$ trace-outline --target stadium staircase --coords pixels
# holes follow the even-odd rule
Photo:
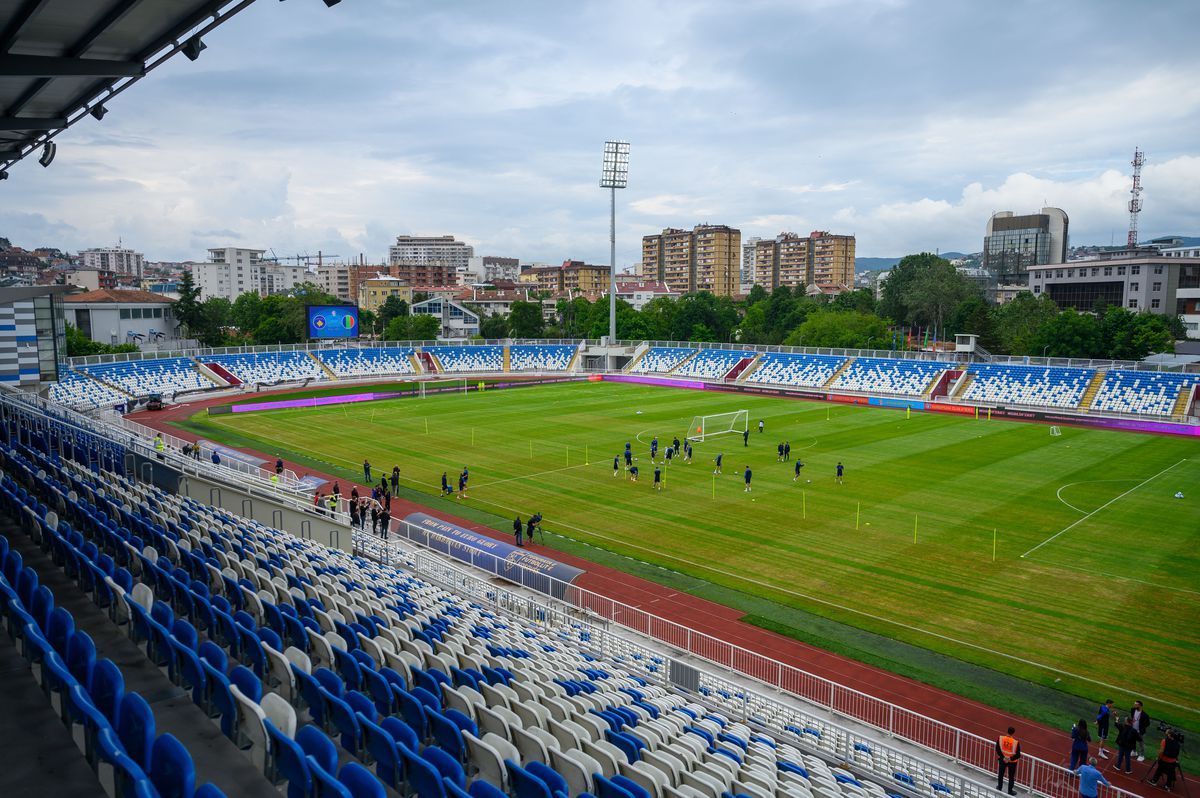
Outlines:
[[[739,360],[723,377],[723,382],[742,382],[746,373],[759,359],[759,354],[752,357],[745,357]]]
[[[441,373],[443,370],[437,358],[429,352],[421,351],[416,354],[423,368],[420,371],[432,374]]]
[[[697,349],[694,353],[688,356],[673,368],[666,372],[664,376],[667,376],[673,374],[698,356],[702,350]]]
[[[219,364],[214,362],[200,364],[203,368],[209,370],[222,380],[229,386],[239,386],[243,382]]]
[[[1101,370],[1097,370],[1086,389],[1077,409],[1082,412],[1088,412],[1096,396],[1108,373]]]
[[[419,374],[424,373],[424,370],[421,359],[419,358],[414,350],[412,354],[408,355],[415,374]]]
[[[571,359],[566,369],[567,373],[574,373],[579,363],[584,347],[584,343],[582,342],[576,346]]]
[[[950,398],[957,399],[961,398],[974,380],[974,374],[967,370],[959,379],[956,385],[951,389]]]
[[[761,353],[753,359],[753,361],[737,376],[736,383],[745,383],[752,373],[753,374],[762,364],[763,361]]]
[[[227,387],[228,383],[219,375],[213,370],[195,358],[188,358],[197,372],[203,377],[213,383],[214,387]]]
[[[329,379],[335,381],[339,379],[339,375],[337,374],[313,352],[309,351],[306,354],[320,367],[327,377]]]
[[[646,355],[650,351],[650,347],[643,342],[639,347],[634,356],[623,370],[624,373],[633,373],[641,361]]]
[[[1182,387],[1172,410],[1172,417],[1176,420],[1181,422],[1185,420],[1194,393],[1200,391],[1196,386],[1189,385]]]
[[[510,348],[504,345],[503,350],[502,373],[509,373],[511,366],[511,359]]]
[[[848,357],[842,365],[834,371],[832,375],[822,384],[821,388],[830,388],[857,358],[852,357]]]
[[[948,395],[955,381],[963,372],[957,369],[947,369],[937,374],[930,382],[922,394],[922,399],[931,399],[939,396]]]

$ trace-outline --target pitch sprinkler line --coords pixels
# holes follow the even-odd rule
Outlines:
[[[1060,502],[1076,512],[1086,514],[1087,512],[1071,504],[1061,497],[1062,490],[1075,486],[1085,484],[1107,483],[1118,482],[1131,482],[1136,480],[1132,478],[1125,479],[1097,480],[1088,480],[1065,484],[1056,490],[1056,496]]]
[[[1071,529],[1133,492],[1139,488],[1183,463],[1188,461],[1186,457],[1176,463],[1149,477],[1128,490],[1102,505],[1066,527],[1022,554],[1019,558],[1024,558],[1056,539]]]

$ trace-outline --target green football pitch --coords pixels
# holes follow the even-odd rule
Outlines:
[[[1159,708],[1157,715],[1196,727],[1200,689],[1200,440],[1065,427],[1057,437],[1044,425],[628,384],[581,382],[337,406],[196,417],[182,425],[208,437],[295,459],[344,478],[360,476],[364,456],[380,471],[399,465],[407,487],[436,497],[444,470],[453,481],[464,465],[470,467],[469,497],[454,504],[506,532],[513,516],[541,512],[564,548],[586,542],[611,565],[648,563],[765,604],[774,628],[798,633],[813,616],[1086,698],[1088,706],[1111,695],[1123,707],[1136,696]],[[735,433],[695,444],[695,461],[664,467],[664,489],[654,492],[648,442],[656,435],[662,447],[685,432],[694,415],[749,410],[749,446]],[[612,461],[630,441],[642,475],[636,484],[613,474]],[[785,440],[804,465],[800,480],[793,481],[793,462],[778,463],[776,445]],[[753,491],[744,492],[743,469],[753,470]],[[724,453],[723,474],[714,476],[713,457]],[[833,479],[839,460],[846,466],[843,485]]]

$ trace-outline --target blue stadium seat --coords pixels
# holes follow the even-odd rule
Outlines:
[[[360,764],[355,762],[349,762],[344,765],[339,774],[338,779],[348,790],[353,798],[386,798],[386,791],[377,777]]]
[[[177,738],[167,732],[155,739],[151,754],[151,764],[149,776],[161,798],[192,798],[195,788],[195,774],[193,762],[185,747]]]
[[[152,747],[155,736],[155,722],[153,714],[147,702],[137,692],[128,692],[122,699],[118,713],[117,734],[126,751],[145,771],[149,772]]]

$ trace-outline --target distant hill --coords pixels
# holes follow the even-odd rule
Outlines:
[[[855,257],[855,268],[856,272],[874,271],[889,269],[894,266],[899,262],[900,258]]]

